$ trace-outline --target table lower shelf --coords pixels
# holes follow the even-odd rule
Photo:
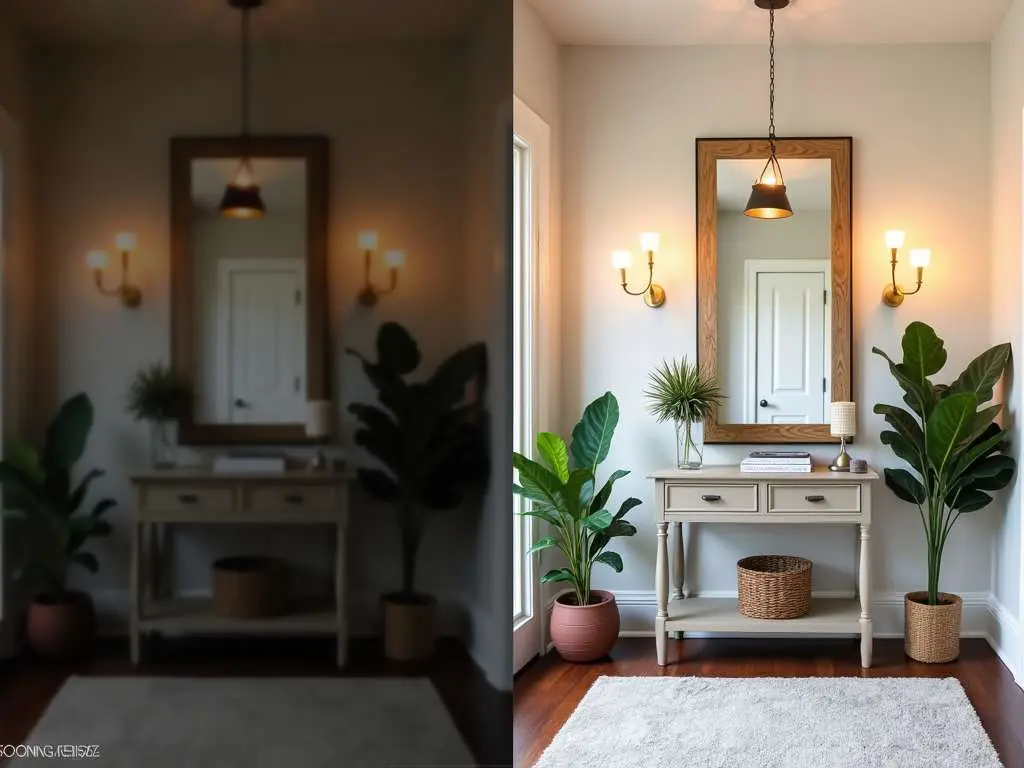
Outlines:
[[[246,619],[227,618],[214,613],[211,599],[184,598],[149,602],[144,603],[138,626],[141,631],[155,631],[173,633],[252,634],[304,635],[317,634],[335,634],[339,630],[336,612],[333,606],[320,604],[295,606],[286,613],[274,617]]]
[[[812,598],[810,613],[800,618],[780,620],[750,618],[739,613],[737,598],[727,598],[693,597],[670,600],[668,607],[668,617],[663,625],[666,631],[785,633],[860,633],[860,603],[858,598]]]

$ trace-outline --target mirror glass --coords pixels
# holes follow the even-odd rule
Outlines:
[[[239,424],[292,424],[304,421],[307,396],[307,319],[306,306],[308,239],[307,162],[304,158],[254,158],[250,164],[253,180],[259,187],[266,213],[260,218],[228,218],[218,212],[226,185],[235,178],[240,158],[192,158],[190,172],[191,227],[188,246],[192,265],[192,316],[194,360],[194,421],[198,423]]]
[[[831,161],[827,158],[793,158],[780,160],[793,216],[783,219],[757,219],[743,215],[752,185],[766,164],[767,158],[716,159],[717,189],[717,276],[718,378],[727,397],[719,411],[719,424],[827,424],[832,392],[832,310],[829,297],[832,291]]]

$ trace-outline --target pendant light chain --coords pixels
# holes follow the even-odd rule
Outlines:
[[[241,32],[242,36],[241,55],[241,110],[242,114],[241,135],[247,138],[249,130],[249,13],[248,6],[242,8],[241,17]]]
[[[772,158],[775,154],[775,133],[774,112],[775,90],[775,63],[774,59],[775,49],[774,17],[775,13],[774,5],[770,9],[770,44],[769,48],[770,56],[770,115],[769,138]]]

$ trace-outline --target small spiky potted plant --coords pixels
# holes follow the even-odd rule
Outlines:
[[[643,392],[650,402],[649,410],[659,422],[674,421],[676,435],[677,468],[682,469],[698,469],[702,466],[703,436],[703,423],[722,402],[724,395],[716,379],[701,368],[696,362],[690,363],[685,356],[681,360],[663,361],[661,365],[649,374],[649,388]]]
[[[179,376],[166,364],[157,362],[141,368],[136,374],[130,386],[127,397],[127,411],[138,421],[146,421],[150,427],[150,463],[154,468],[172,467],[176,464],[177,425],[191,397],[191,388],[185,380]]]
[[[88,594],[68,587],[68,576],[74,565],[95,573],[99,566],[96,555],[83,549],[89,539],[110,535],[110,525],[102,518],[117,502],[106,497],[95,503],[88,512],[80,512],[92,482],[105,474],[101,469],[91,469],[76,484],[72,484],[72,469],[83,455],[93,420],[93,408],[88,395],[81,393],[65,402],[47,430],[45,444],[41,450],[21,441],[10,443],[0,464],[0,479],[4,492],[4,518],[10,523],[11,555],[19,561],[15,576],[19,587],[31,595],[27,623],[27,637],[30,648],[41,656],[60,657],[79,656],[89,651],[95,631],[95,618],[93,604]]]

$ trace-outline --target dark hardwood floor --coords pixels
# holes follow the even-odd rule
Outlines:
[[[511,766],[512,730],[512,695],[494,690],[461,645],[454,641],[440,641],[435,659],[425,663],[397,663],[385,659],[378,640],[352,639],[348,665],[341,671],[333,664],[334,642],[314,638],[307,640],[223,640],[207,638],[185,638],[150,642],[145,661],[137,667],[130,665],[126,640],[102,641],[91,660],[75,663],[53,663],[23,658],[7,664],[0,672],[0,744],[22,744],[68,675],[121,676],[259,677],[324,676],[357,677],[430,677],[461,735],[481,766]]]
[[[620,639],[609,659],[588,664],[572,664],[564,661],[554,652],[532,661],[517,675],[514,686],[514,763],[517,768],[532,767],[598,676],[809,677],[813,676],[916,677],[956,677],[962,683],[1006,768],[1024,768],[1024,693],[985,640],[977,639],[962,640],[960,659],[951,664],[929,665],[913,662],[903,654],[902,640],[875,640],[873,667],[864,671],[859,664],[859,640],[823,640],[691,639],[669,642],[669,665],[658,667],[653,638]]]

